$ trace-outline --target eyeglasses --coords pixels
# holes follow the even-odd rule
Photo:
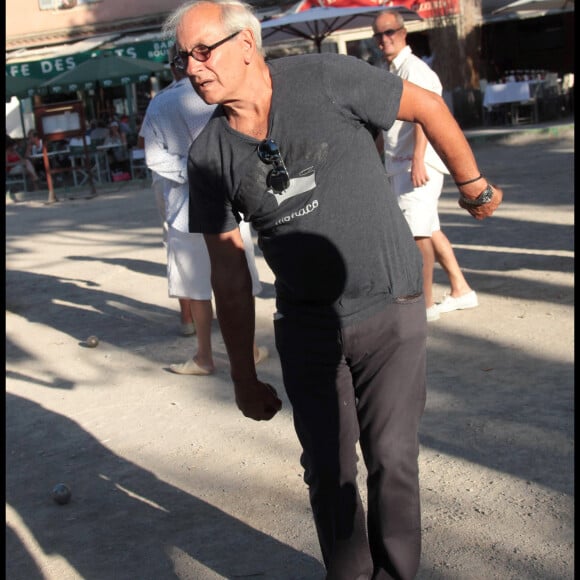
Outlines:
[[[400,27],[396,29],[390,29],[375,33],[373,36],[374,39],[379,42],[382,40],[383,36],[391,37],[395,35],[396,33],[404,28],[402,25],[401,27]]]
[[[276,142],[271,139],[266,139],[260,143],[257,151],[259,159],[266,164],[274,166],[267,176],[266,184],[277,194],[280,194],[290,186],[290,177],[281,155],[279,148]]]
[[[232,39],[242,31],[240,30],[209,46],[202,44],[197,45],[189,51],[178,51],[173,61],[175,67],[180,70],[185,70],[187,67],[188,57],[190,56],[199,62],[205,62],[210,58],[212,50],[213,50]]]

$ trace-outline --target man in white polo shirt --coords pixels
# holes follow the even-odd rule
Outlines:
[[[420,125],[397,120],[389,130],[382,133],[385,163],[394,191],[423,258],[423,288],[426,304],[427,321],[438,320],[440,313],[479,306],[477,295],[469,286],[460,268],[449,240],[441,230],[437,208],[443,185],[444,175],[450,172],[428,141]],[[390,11],[379,14],[373,24],[373,35],[391,72],[426,89],[442,95],[442,85],[437,75],[427,64],[414,54],[406,41],[406,31],[403,18],[399,13]],[[439,262],[449,278],[451,292],[445,295],[441,303],[435,304],[432,285],[435,260]]]

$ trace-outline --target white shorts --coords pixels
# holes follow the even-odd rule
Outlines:
[[[427,184],[418,188],[414,188],[411,179],[411,172],[403,172],[389,177],[394,192],[397,196],[399,204],[414,237],[431,237],[433,231],[440,231],[440,223],[438,213],[438,201],[442,190],[444,178],[443,174],[427,166],[429,178]]]
[[[211,269],[209,257],[203,234],[181,232],[169,226],[167,236],[167,271],[169,298],[187,298],[197,300],[208,300],[212,299],[211,276]],[[255,261],[254,247],[251,235],[250,225],[246,222],[241,222],[240,228],[252,281],[252,291],[254,296],[258,295],[262,289]]]

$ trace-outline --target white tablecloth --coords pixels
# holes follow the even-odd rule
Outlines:
[[[500,84],[488,84],[485,90],[483,102],[483,106],[490,110],[496,104],[510,103],[514,103],[530,101],[536,93],[536,89],[542,81],[534,81],[508,82]]]

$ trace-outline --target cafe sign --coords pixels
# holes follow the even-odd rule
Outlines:
[[[114,43],[113,52],[119,56],[149,60],[157,62],[168,63],[168,52],[174,41],[160,41],[146,41],[123,44]]]
[[[88,59],[103,52],[113,52],[119,56],[142,59],[154,62],[168,63],[168,49],[174,44],[172,40],[153,39],[131,42],[123,42],[123,37],[116,42],[111,42],[106,50],[103,45],[98,49],[43,59],[17,62],[10,62],[10,54],[7,55],[6,74],[12,77],[30,77],[48,80],[64,72],[71,70]]]
[[[13,77],[28,77],[50,79],[61,73],[72,69],[81,63],[90,58],[97,52],[91,51],[89,52],[79,53],[62,57],[47,58],[42,60],[32,61],[7,63],[5,66],[6,74]]]

